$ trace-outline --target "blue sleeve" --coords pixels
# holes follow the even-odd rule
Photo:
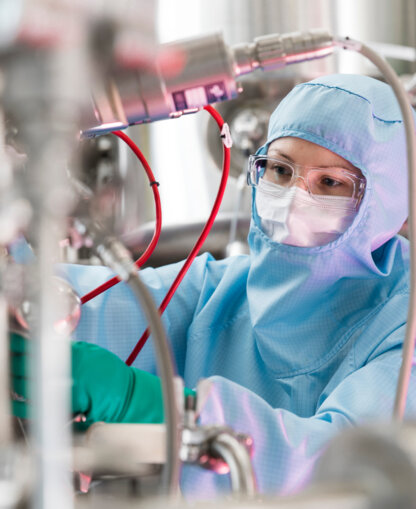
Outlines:
[[[257,395],[241,386],[221,377],[210,377],[213,387],[200,415],[201,424],[227,424],[237,431],[248,433],[254,439],[254,451],[253,462],[260,492],[285,494],[301,489],[310,477],[315,464],[328,443],[342,428],[361,423],[369,419],[389,419],[392,414],[398,372],[401,361],[401,350],[395,349],[384,354],[346,377],[328,396],[320,405],[312,417],[304,418],[284,409],[274,408]],[[229,479],[210,473],[206,474],[194,467],[188,467],[184,473],[183,490],[192,495],[195,487],[209,496],[215,493],[229,491]],[[410,387],[406,414],[416,414],[416,377],[414,372]]]
[[[80,322],[74,334],[74,339],[97,344],[117,354],[121,359],[126,360],[147,326],[146,320],[136,301],[135,297],[126,283],[121,282],[82,306]],[[196,258],[164,313],[163,320],[178,367],[179,374],[182,375],[186,348],[186,333],[192,321],[203,284],[207,265],[213,261],[213,257],[207,253]],[[111,271],[103,266],[61,265],[57,272],[69,281],[81,297],[112,277]],[[155,304],[159,306],[183,264],[182,262],[155,269],[149,268],[140,271],[140,275],[155,299]],[[151,337],[133,365],[151,372],[155,372],[154,352]]]

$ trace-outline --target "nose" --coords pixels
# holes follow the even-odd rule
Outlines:
[[[306,191],[308,191],[308,187],[306,181],[306,180],[303,176],[297,175],[299,176],[296,176],[294,185]]]

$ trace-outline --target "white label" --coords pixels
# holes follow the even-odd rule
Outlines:
[[[197,108],[206,105],[208,102],[206,93],[205,88],[201,86],[202,87],[197,87],[190,89],[185,90],[185,97],[188,109],[193,108]]]

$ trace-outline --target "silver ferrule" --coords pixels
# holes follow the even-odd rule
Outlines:
[[[100,242],[98,242],[95,247],[96,252],[106,266],[113,270],[121,280],[126,282],[137,269],[134,264],[131,255],[121,242],[114,238],[109,237]]]
[[[333,37],[325,30],[318,29],[305,32],[294,32],[287,34],[272,34],[256,38],[253,43],[235,45],[232,49],[234,73],[236,77],[252,72],[259,68],[263,70],[270,70],[280,68],[290,64],[323,57],[327,55],[333,51]]]

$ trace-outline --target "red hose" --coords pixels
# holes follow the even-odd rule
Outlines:
[[[223,148],[223,171],[221,180],[217,195],[210,215],[205,226],[202,231],[197,241],[167,293],[159,308],[159,313],[162,314],[165,310],[175,292],[189,268],[202,246],[211,229],[221,204],[228,179],[230,162],[230,148],[224,145]],[[149,328],[147,328],[127,359],[125,364],[131,365],[145,344],[150,334]],[[211,115],[217,123],[221,132],[224,124],[224,121],[219,113],[210,105],[204,107]]]
[[[153,252],[159,240],[161,229],[162,217],[160,197],[158,187],[158,182],[156,182],[154,175],[147,161],[142,153],[135,143],[123,132],[119,131],[114,131],[112,134],[116,135],[128,145],[142,163],[153,191],[156,210],[156,219],[155,230],[151,241],[143,254],[135,263],[138,268],[142,266],[149,258]],[[81,299],[81,303],[84,304],[113,286],[117,284],[120,280],[118,277],[114,277],[86,294]]]

